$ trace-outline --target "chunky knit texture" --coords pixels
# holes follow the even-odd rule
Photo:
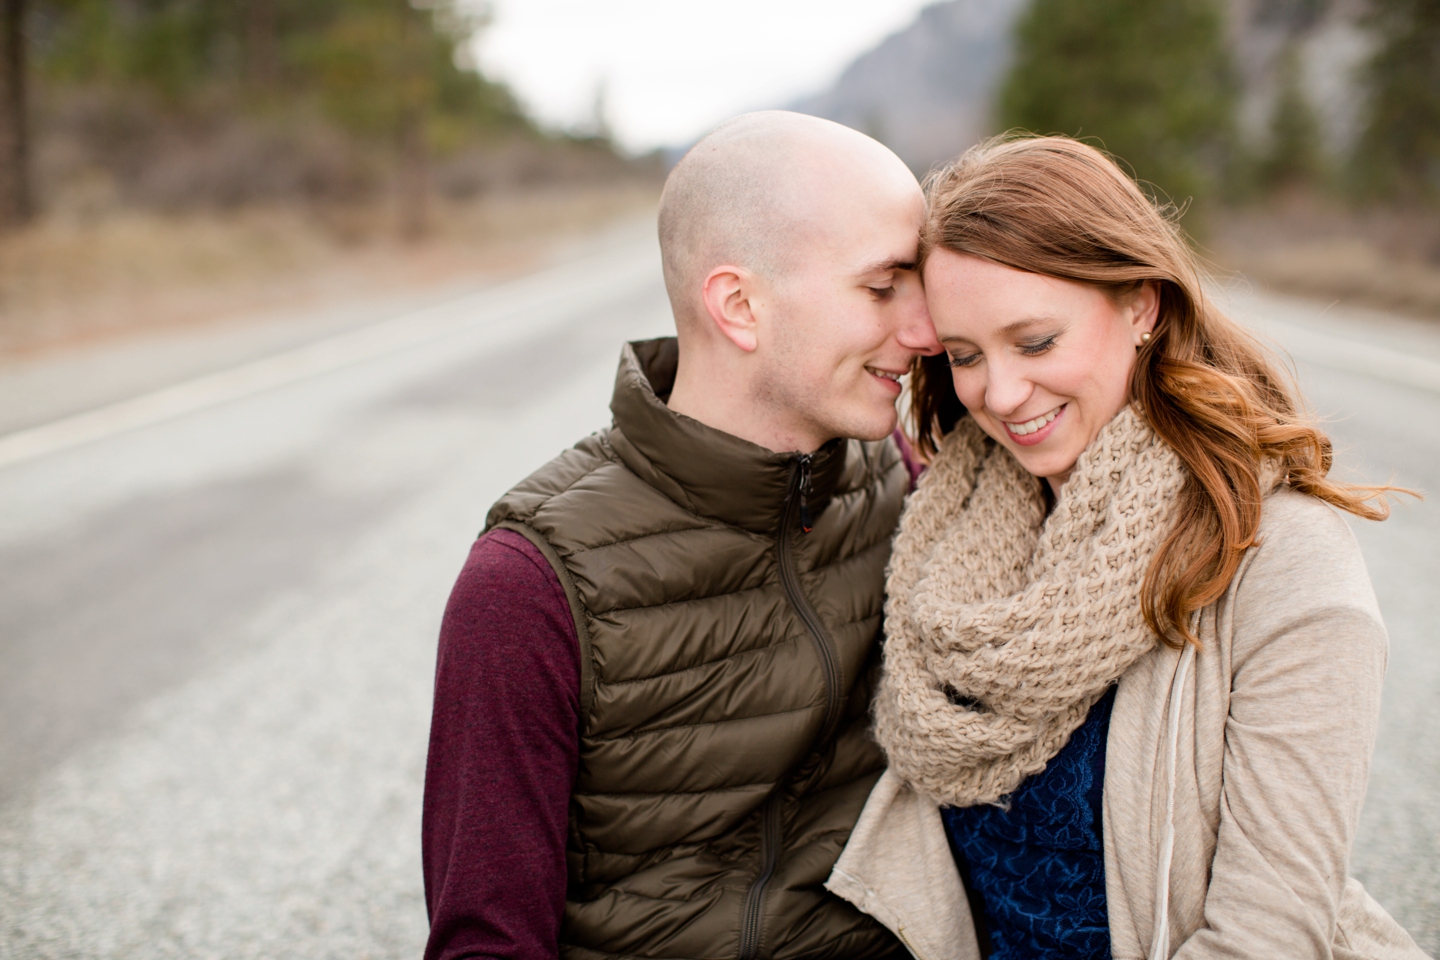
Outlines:
[[[987,438],[973,420],[965,418],[945,441],[903,515],[889,568],[884,679],[876,702],[876,734],[896,775],[943,806],[998,803],[1057,754],[1108,687],[1158,641],[1141,615],[1140,587],[1151,560],[1169,530],[1185,471],[1178,457],[1129,406],[1106,425],[1079,458],[1047,519],[1039,484],[1004,447]]]

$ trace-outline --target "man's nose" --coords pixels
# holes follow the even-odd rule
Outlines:
[[[897,336],[897,341],[907,349],[926,356],[940,354],[944,349],[938,339],[923,293],[919,292],[919,296],[915,296],[909,310],[905,310]]]

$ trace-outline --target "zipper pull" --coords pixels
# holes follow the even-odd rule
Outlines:
[[[811,487],[811,467],[812,455],[805,454],[798,457],[800,508],[800,523],[802,532],[809,534],[813,527],[808,505],[808,497]]]

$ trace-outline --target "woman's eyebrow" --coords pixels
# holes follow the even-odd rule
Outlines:
[[[1003,333],[1010,334],[1031,326],[1039,324],[1057,322],[1058,318],[1047,316],[1038,316],[1014,321],[1001,328]]]
[[[1032,326],[1045,323],[1055,322],[1057,318],[1049,317],[1033,317],[1014,321],[1001,328],[1002,334],[1013,334]],[[966,338],[955,336],[940,337],[938,341],[945,345],[953,343],[974,346],[973,342]]]

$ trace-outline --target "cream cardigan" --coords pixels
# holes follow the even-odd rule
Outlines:
[[[1386,634],[1357,543],[1340,514],[1316,499],[1282,488],[1265,499],[1260,543],[1249,550],[1226,594],[1199,617],[1199,655],[1161,646],[1141,658],[1120,679],[1108,736],[1103,801],[1106,888],[1113,960],[1232,958],[1424,958],[1416,944],[1348,873],[1349,855],[1366,786],[1387,651]],[[938,808],[887,772],[874,790],[826,887],[892,928],[919,960],[978,960],[979,953],[964,891],[951,855]]]

